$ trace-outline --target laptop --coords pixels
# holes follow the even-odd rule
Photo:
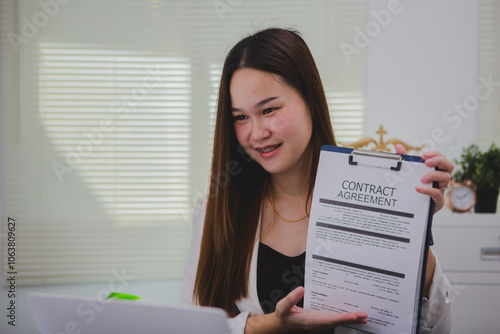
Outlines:
[[[63,295],[48,293],[31,293],[27,296],[30,309],[40,334],[64,334],[69,333],[92,334],[136,334],[141,333],[156,334],[191,334],[195,333],[218,334],[224,334],[229,333],[226,314],[222,309],[193,306],[175,306],[149,303],[139,300],[122,300],[110,299],[101,301],[91,297]]]

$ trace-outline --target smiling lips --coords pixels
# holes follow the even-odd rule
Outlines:
[[[264,157],[267,157],[273,154],[275,150],[279,148],[282,144],[278,144],[276,145],[272,145],[264,147],[258,148],[255,149]]]

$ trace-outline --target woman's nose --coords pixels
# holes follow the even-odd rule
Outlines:
[[[271,132],[266,125],[266,122],[265,122],[261,120],[254,120],[251,135],[251,139],[255,141],[260,141],[267,138],[271,135]]]

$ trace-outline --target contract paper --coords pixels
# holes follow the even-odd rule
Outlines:
[[[416,192],[415,186],[433,186],[419,182],[421,177],[433,170],[425,165],[419,157],[405,156],[418,161],[403,161],[399,171],[388,169],[398,163],[394,160],[366,155],[353,156],[358,165],[349,164],[350,149],[325,146],[322,150],[318,168],[309,223],[306,257],[304,308],[329,313],[365,311],[368,315],[368,323],[349,326],[370,333],[416,333],[417,329],[422,289],[422,279],[427,246],[427,234],[431,224],[432,209],[430,197]]]

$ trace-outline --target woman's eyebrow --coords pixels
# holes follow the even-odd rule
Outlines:
[[[272,97],[269,97],[265,99],[264,99],[256,104],[255,104],[254,108],[257,108],[273,100],[279,98],[276,96]],[[233,112],[240,112],[241,110],[242,109],[232,107],[231,110]]]

